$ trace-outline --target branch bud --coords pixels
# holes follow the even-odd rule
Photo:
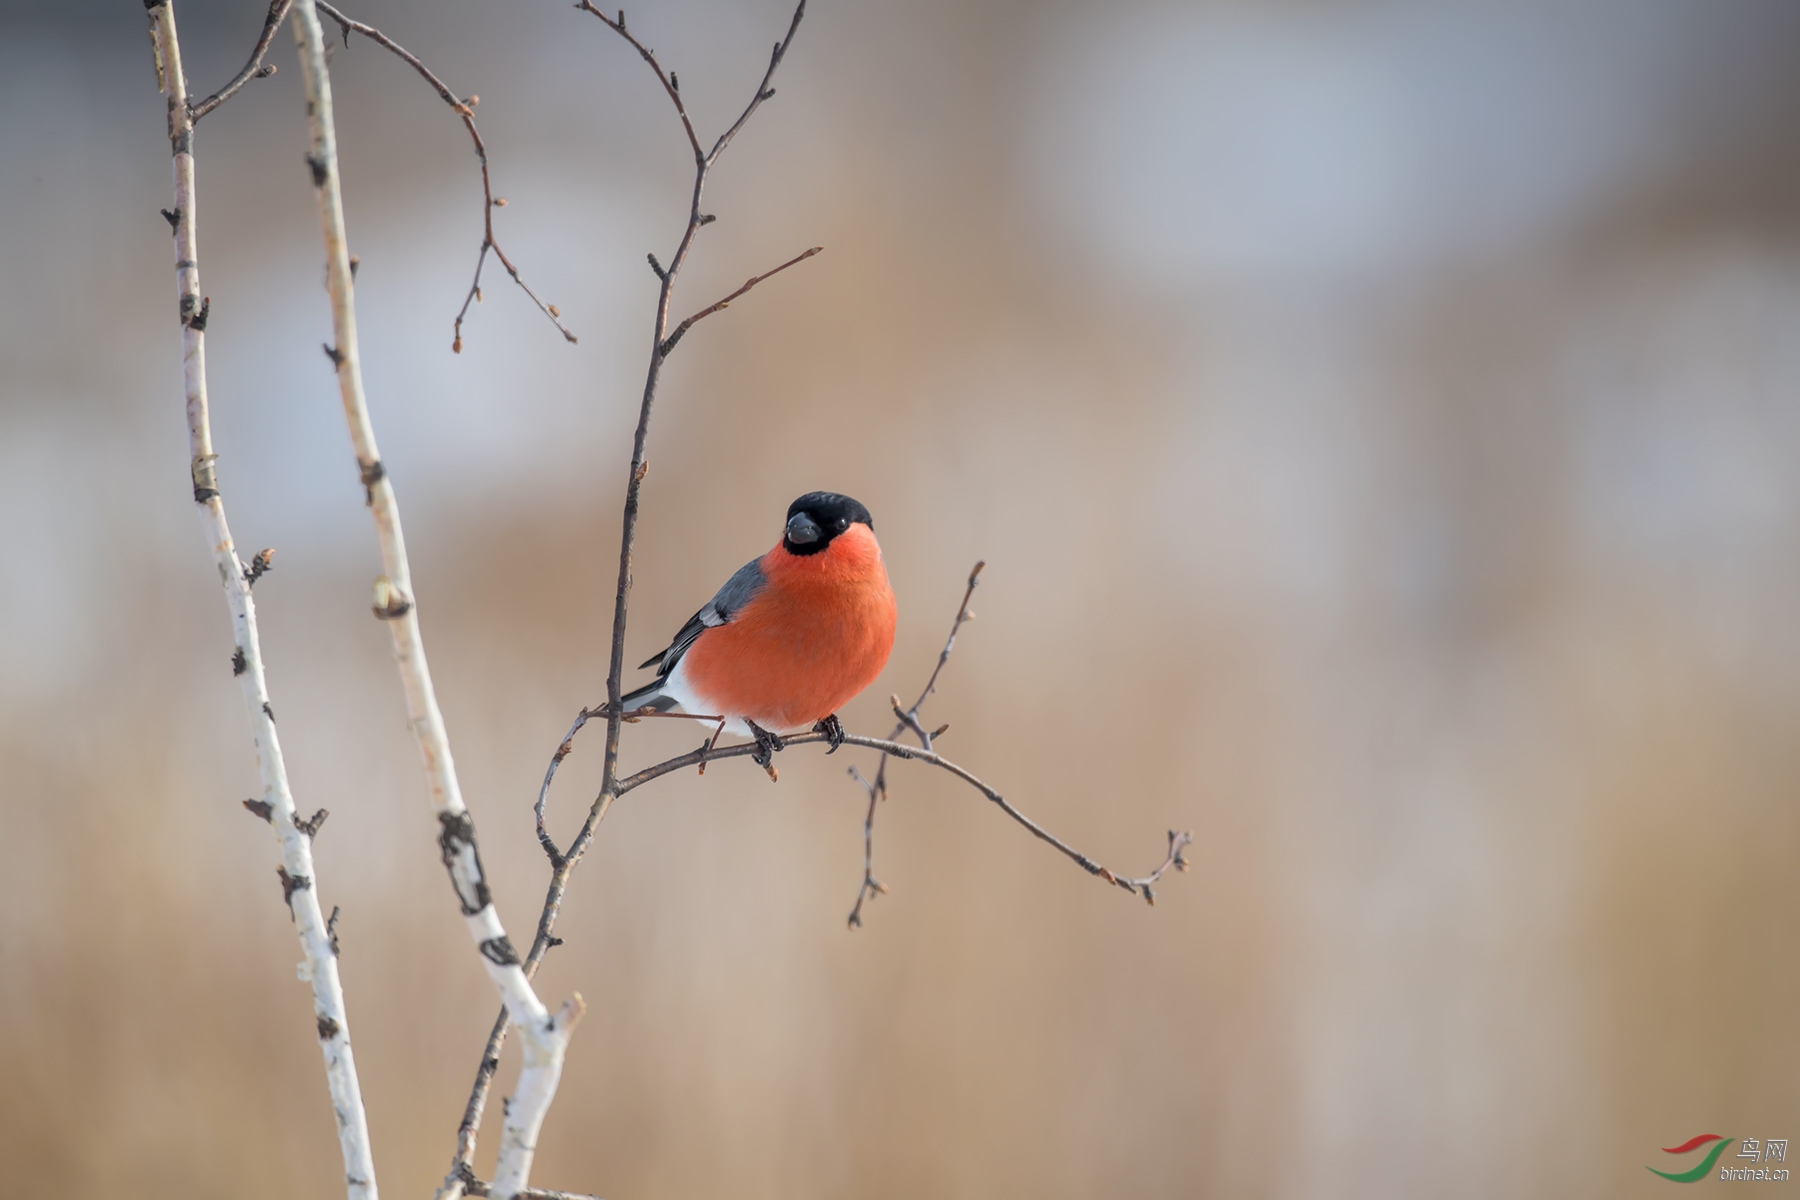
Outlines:
[[[393,620],[405,616],[412,608],[411,602],[404,594],[385,574],[375,580],[373,586],[373,611],[378,618],[385,620]]]

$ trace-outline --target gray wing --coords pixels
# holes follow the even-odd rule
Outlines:
[[[640,670],[657,664],[657,677],[667,676],[704,629],[727,624],[764,587],[766,580],[757,560],[752,560],[733,574],[708,603],[695,613],[675,636],[668,649],[640,664]]]

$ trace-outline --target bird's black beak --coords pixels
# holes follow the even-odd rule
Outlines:
[[[806,545],[818,541],[823,535],[822,528],[804,510],[789,518],[786,527],[786,539],[794,545]]]

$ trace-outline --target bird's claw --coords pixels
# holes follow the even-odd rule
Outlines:
[[[785,748],[785,742],[781,737],[762,728],[753,722],[746,721],[758,748],[752,756],[753,762],[771,772],[773,777],[772,758],[774,753]]]
[[[845,732],[837,715],[833,713],[828,715],[815,724],[813,730],[824,735],[829,747],[827,754],[835,753],[843,744]]]

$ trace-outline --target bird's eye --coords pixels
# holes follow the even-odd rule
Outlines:
[[[847,518],[839,518],[835,523],[835,528],[840,532],[847,529],[849,522]]]

